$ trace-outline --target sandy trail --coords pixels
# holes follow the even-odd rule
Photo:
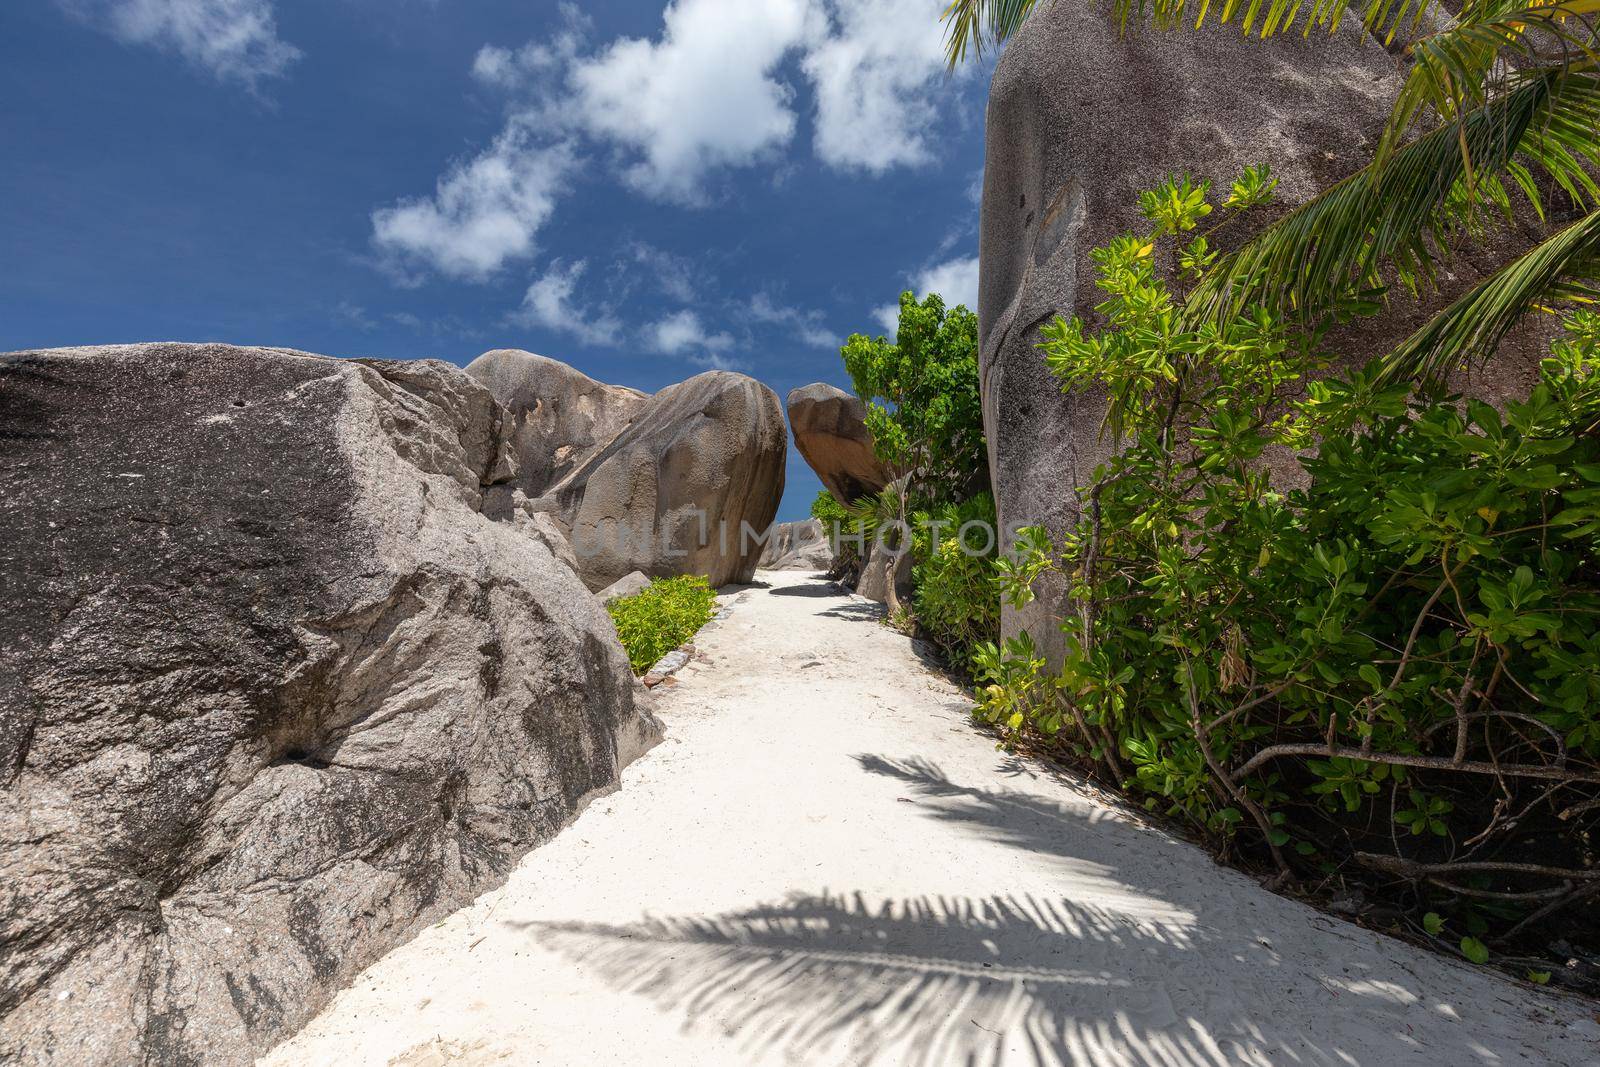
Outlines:
[[[270,1064],[973,1064],[1147,1065],[1151,1067],[1331,1065],[1600,1064],[1600,1026],[1588,1005],[1543,994],[1345,924],[1263,890],[1242,874],[1217,867],[1200,849],[1139,825],[1040,765],[1006,756],[969,724],[966,698],[921,663],[907,640],[879,624],[877,608],[802,573],[761,573],[767,586],[729,595],[733,612],[698,639],[701,654],[659,702],[668,740],[625,772],[623,790],[598,801],[554,841],[529,855],[505,885],[378,961],[299,1035],[268,1058]]]

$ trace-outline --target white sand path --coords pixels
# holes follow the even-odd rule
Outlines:
[[[762,573],[769,586],[731,595],[733,613],[699,638],[700,656],[658,702],[668,739],[625,772],[622,791],[597,801],[554,841],[530,854],[507,883],[378,961],[299,1035],[267,1058],[270,1064],[746,1065],[751,1064],[1057,1064],[1158,1067],[1336,1065],[1600,1064],[1600,1030],[1591,1005],[1534,990],[1360,929],[1264,891],[1245,875],[1216,866],[1202,850],[1132,820],[1041,765],[1005,756],[970,723],[963,694],[920,664],[908,640],[878,624],[876,607],[799,573]]]

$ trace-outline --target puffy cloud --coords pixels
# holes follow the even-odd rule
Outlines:
[[[685,309],[665,317],[646,328],[646,338],[653,349],[664,354],[674,355],[696,350],[699,359],[708,358],[708,354],[722,352],[732,347],[734,340],[727,332],[709,333],[695,311]]]
[[[592,136],[609,141],[636,157],[625,166],[624,178],[637,189],[662,199],[695,202],[703,198],[702,179],[714,167],[748,165],[764,158],[791,141],[796,125],[791,89],[772,75],[784,56],[816,32],[820,25],[814,0],[676,0],[665,10],[662,36],[656,40],[625,38],[574,64],[570,77],[576,121]]]
[[[720,168],[747,166],[775,158],[793,140],[798,122],[793,89],[782,77],[785,62],[797,57],[816,94],[816,152],[829,165],[873,172],[931,161],[928,133],[937,116],[932,83],[943,75],[939,0],[670,0],[656,36],[621,38],[595,50],[587,43],[592,25],[574,6],[565,3],[556,33],[517,49],[486,45],[473,60],[473,78],[507,97],[507,124],[488,151],[447,171],[433,196],[405,201],[373,212],[374,244],[397,275],[414,283],[422,267],[467,280],[487,280],[509,261],[532,257],[536,235],[551,214],[581,156],[609,159],[627,184],[654,198],[691,205],[707,201],[707,180]],[[655,273],[662,291],[685,304],[695,294],[687,273],[662,270],[663,259],[640,256],[637,263]],[[832,344],[833,336],[809,318],[791,320],[809,345]]]
[[[236,81],[254,89],[262,79],[280,76],[301,53],[298,49],[278,37],[272,0],[57,0],[64,9],[126,43],[152,46],[178,55],[222,81]]]
[[[523,124],[509,124],[488,150],[468,162],[456,164],[438,183],[434,197],[403,202],[372,212],[373,242],[387,263],[401,272],[428,266],[446,275],[471,280],[485,280],[509,260],[533,255],[537,230],[547,221],[577,162],[569,143],[540,144]]]
[[[487,87],[506,92],[532,89],[548,93],[552,80],[564,76],[567,68],[579,55],[592,23],[574,4],[564,3],[559,6],[560,26],[548,39],[533,41],[515,50],[493,45],[484,45],[475,57],[472,72],[473,78]]]
[[[912,277],[909,287],[919,299],[931,293],[940,294],[947,308],[962,305],[973,312],[977,311],[979,268],[978,256],[956,258],[927,267]],[[898,327],[899,304],[887,304],[874,309],[873,316],[884,328],[888,336],[893,337]]]
[[[807,346],[822,348],[838,347],[840,338],[823,323],[823,312],[814,310],[804,311],[798,308],[776,304],[767,293],[759,293],[748,303],[745,312],[751,322],[781,326],[791,330]]]
[[[816,88],[815,151],[830,166],[881,173],[897,165],[920,165],[933,160],[926,138],[938,115],[934,84],[945,76],[943,26],[938,19],[945,0],[832,0],[838,29],[808,51],[802,66]]]
[[[920,297],[934,292],[943,297],[946,306],[964,305],[970,310],[976,310],[979,284],[979,260],[977,256],[954,259],[934,265],[921,271],[915,278],[913,287]]]
[[[622,324],[608,311],[593,312],[580,306],[573,299],[577,283],[586,269],[587,261],[579,260],[566,267],[558,259],[527,291],[521,308],[513,317],[516,321],[571,334],[588,345],[609,345],[617,342],[622,332]]]

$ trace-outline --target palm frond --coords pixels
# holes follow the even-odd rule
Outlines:
[[[1225,24],[1237,23],[1242,33],[1267,38],[1300,28],[1303,36],[1315,29],[1338,31],[1352,5],[1344,0],[1177,0],[1110,0],[1110,11],[1120,26],[1146,21],[1164,30],[1186,25],[1198,30],[1210,19]],[[1528,36],[1527,29],[1542,27],[1562,37],[1583,37],[1567,28],[1568,19],[1583,19],[1597,10],[1594,0],[1552,0],[1548,4],[1526,0],[1469,0],[1456,15],[1449,42],[1441,40],[1434,46],[1438,51],[1490,40],[1497,29],[1513,43]],[[981,54],[987,42],[998,45],[1014,33],[1038,5],[1038,0],[952,0],[941,18],[946,24],[946,57],[952,68],[964,60],[969,52]],[[1430,8],[1445,6],[1434,0],[1369,0],[1361,10],[1362,22],[1367,31],[1391,44],[1404,33],[1415,33]],[[1481,26],[1481,32],[1458,32]]]
[[[1412,62],[1374,157],[1380,164],[1387,160],[1420,119],[1434,114],[1448,121],[1478,106],[1519,79],[1518,69],[1594,70],[1600,57],[1590,16],[1600,11],[1600,0],[1550,0],[1529,5],[1526,0],[1481,0],[1466,7],[1449,28],[1414,40],[1406,49]]]
[[[1492,354],[1510,329],[1526,314],[1562,302],[1595,303],[1600,297],[1594,283],[1600,279],[1600,211],[1595,211],[1532,249],[1445,309],[1383,359],[1380,370],[1381,385],[1408,379],[1434,382],[1454,367],[1481,360]]]
[[[986,41],[997,44],[1009,38],[1021,25],[1036,6],[1037,0],[952,0],[941,18],[946,25],[946,58],[950,67],[954,68],[962,62],[970,49],[974,55],[981,55]]]
[[[1554,70],[1523,79],[1517,87],[1398,149],[1383,167],[1372,163],[1296,209],[1219,262],[1190,297],[1186,314],[1192,319],[1232,317],[1248,306],[1260,305],[1281,316],[1308,318],[1320,315],[1355,289],[1378,287],[1381,268],[1389,267],[1413,288],[1425,285],[1472,205],[1509,206],[1501,176],[1509,176],[1523,191],[1537,193],[1528,164],[1536,165],[1579,202],[1600,200],[1600,190],[1585,167],[1600,165],[1600,147],[1593,132],[1600,121],[1600,78]]]

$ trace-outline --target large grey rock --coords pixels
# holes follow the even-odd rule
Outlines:
[[[11,1063],[245,1063],[300,1026],[365,964],[505,877],[523,853],[551,836],[658,736],[603,608],[539,538],[480,514],[485,484],[511,477],[513,465],[499,443],[500,411],[484,388],[447,364],[346,362],[284,350],[162,344],[14,353],[0,363],[0,870],[0,1061]]]
[[[1101,298],[1089,252],[1120,233],[1149,226],[1138,214],[1137,194],[1176,172],[1227,182],[1246,165],[1268,163],[1277,177],[1281,214],[1367,163],[1400,82],[1397,62],[1351,20],[1337,36],[1289,34],[1266,42],[1241,38],[1236,26],[1167,34],[1134,26],[1122,37],[1111,13],[1097,6],[1063,2],[1041,6],[1007,45],[993,77],[988,107],[980,259],[980,369],[986,434],[1004,551],[1018,526],[1043,525],[1060,536],[1077,518],[1078,494],[1115,445],[1101,434],[1105,397],[1091,390],[1063,396],[1038,350],[1039,327],[1059,314],[1087,314]],[[1038,599],[1023,611],[1003,607],[1004,633],[1028,628],[1054,662],[1061,652],[1062,585],[1058,577],[1041,580]],[[1426,310],[1402,303],[1339,340],[1358,362],[1386,349],[1419,325]],[[1533,378],[1535,344],[1468,387],[1492,398],[1522,391]],[[1495,254],[1528,241],[1521,232],[1485,256],[1457,257],[1436,306],[1493,266]],[[1224,246],[1246,234],[1225,234]],[[1257,226],[1274,216],[1262,211]]]
[[[821,520],[813,519],[772,525],[758,563],[758,569],[771,570],[803,570],[826,571],[832,564],[834,553]]]
[[[514,485],[531,498],[541,495],[618,435],[649,401],[648,395],[633,389],[598,382],[562,362],[522,350],[503,349],[486,352],[467,366],[466,372],[479,380],[508,412],[510,420],[506,433],[519,466]]]
[[[604,603],[637,595],[650,587],[652,580],[641,571],[634,571],[606,587],[595,594],[596,598]]]
[[[911,579],[911,557],[909,552],[895,553],[874,543],[870,548],[863,565],[854,591],[859,595],[877,603],[888,604],[891,586],[895,591],[897,599],[902,603],[909,602],[912,590]]]
[[[591,589],[602,589],[635,569],[653,577],[687,574],[705,575],[713,587],[751,579],[761,551],[753,535],[770,525],[783,492],[787,434],[777,396],[754,378],[713,370],[664,389],[651,398],[623,431],[534,504],[557,515],[577,554],[582,576]]]
[[[892,478],[876,456],[873,439],[865,424],[865,407],[856,396],[825,383],[814,383],[790,391],[787,400],[788,414],[797,449],[831,494],[843,504],[880,491]]]

